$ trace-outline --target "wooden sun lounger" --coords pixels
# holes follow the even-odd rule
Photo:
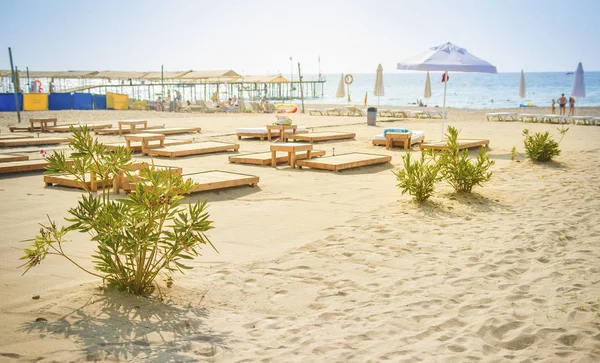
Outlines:
[[[315,142],[324,141],[338,140],[343,139],[355,139],[355,133],[343,132],[323,131],[325,132],[315,132],[303,134],[293,134],[287,138],[292,139],[295,141],[307,141],[311,143]]]
[[[57,174],[48,174],[44,175],[44,182],[46,186],[50,186],[57,185],[62,186],[89,190],[94,192],[97,191],[98,187],[102,187],[103,185],[102,181],[98,180],[94,174],[87,173],[85,176],[85,182],[80,181],[72,175],[63,173]],[[103,184],[107,187],[112,186],[112,181],[108,180]]]
[[[300,160],[296,160],[296,166],[300,167],[308,167],[318,169],[330,170],[337,172],[341,170],[366,166],[370,165],[390,162],[392,157],[387,155],[382,155],[362,153],[355,152],[345,154]]]
[[[37,159],[35,160],[17,161],[0,163],[0,173],[11,173],[31,171],[44,170],[49,163],[49,162],[43,159]]]
[[[487,147],[490,141],[486,139],[458,139],[459,149],[466,149],[480,147],[482,146]],[[420,149],[427,149],[442,150],[447,149],[447,145],[445,140],[441,141],[434,141],[420,144]]]
[[[188,144],[190,144],[194,141],[190,140],[175,140],[165,139],[163,146],[170,146]],[[107,149],[112,150],[121,147],[126,148],[126,143],[110,143],[104,144]],[[141,152],[142,147],[142,143],[137,141],[132,141],[130,147],[134,152]],[[161,143],[157,140],[149,141],[149,146],[154,146],[159,147]]]
[[[69,132],[72,125],[75,128],[80,128],[84,126],[88,126],[86,127],[91,130],[112,128],[112,123],[89,123],[87,124],[63,124],[54,126],[50,126],[45,129],[45,131],[52,132]]]
[[[0,147],[10,147],[25,146],[46,145],[66,143],[70,141],[68,138],[25,138],[27,139],[5,140],[0,140]]]
[[[131,133],[131,129],[121,129],[120,131],[118,127],[109,127],[111,128],[95,129],[94,128],[94,132],[99,135],[103,134],[106,135],[119,135],[119,130],[121,134],[126,134]],[[148,131],[153,133],[155,129],[164,129],[164,125],[154,125],[152,126],[148,126],[147,128],[143,129],[139,128],[134,130],[136,132],[144,132]]]
[[[201,127],[174,127],[172,128],[160,128],[152,129],[151,132],[154,133],[166,135],[174,134],[189,133],[196,133],[201,131]]]
[[[29,160],[29,156],[25,155],[9,154],[0,154],[0,163],[10,162],[19,161],[24,161]]]
[[[394,110],[392,111],[393,117],[398,118],[408,118],[410,113],[409,111],[398,110]]]
[[[0,135],[0,140],[8,140],[25,139],[32,138],[35,136],[29,135],[24,135],[10,134],[6,134],[4,135]]]
[[[207,142],[190,143],[181,145],[150,148],[145,150],[147,155],[152,155],[168,157],[172,158],[177,157],[195,155],[228,151],[237,151],[239,148],[239,144],[222,142],[207,141]]]
[[[269,151],[266,152],[254,153],[239,155],[229,156],[229,162],[232,163],[249,164],[256,165],[266,165],[270,166],[272,162],[272,153]],[[288,154],[276,156],[276,163],[279,164],[284,163],[288,163]],[[324,155],[327,153],[323,150],[312,150],[311,153],[311,157],[319,157]],[[296,152],[296,160],[306,159],[306,152]]]
[[[342,114],[342,112],[340,108],[329,108],[325,110],[327,116],[341,116]]]
[[[207,171],[183,175],[183,177],[191,179],[191,180],[198,185],[192,190],[192,193],[220,189],[235,187],[245,185],[249,185],[253,187],[257,185],[259,181],[259,177],[254,175],[244,174],[232,172],[216,170],[210,170],[212,171]]]

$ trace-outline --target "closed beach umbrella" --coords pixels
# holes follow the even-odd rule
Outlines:
[[[379,97],[385,95],[384,91],[383,78],[383,69],[380,63],[377,68],[376,75],[376,77],[373,94],[378,97],[378,107],[379,105]]]
[[[345,96],[345,87],[344,78],[344,74],[342,74],[339,82],[336,94],[336,98],[344,98]]]
[[[526,92],[525,79],[523,70],[521,70],[520,80],[519,87],[519,96],[522,100],[523,99],[526,97]]]
[[[432,94],[431,89],[430,75],[428,71],[427,73],[425,85],[424,94],[424,98],[426,98],[428,104],[428,99],[430,98]]]
[[[402,70],[437,71],[445,72],[443,78],[444,84],[443,116],[442,121],[442,139],[444,132],[444,123],[446,116],[446,100],[448,77],[448,72],[470,72],[497,73],[496,67],[489,63],[471,54],[465,49],[448,42],[448,43],[433,47],[426,51],[417,55],[404,60],[397,65],[397,69]]]
[[[578,97],[583,98],[586,94],[585,90],[584,71],[582,65],[582,63],[580,62],[575,73],[575,75],[572,88],[571,96],[574,97]]]

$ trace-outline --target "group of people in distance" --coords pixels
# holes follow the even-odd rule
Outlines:
[[[566,111],[566,105],[568,101],[569,104],[569,116],[573,116],[575,112],[575,98],[571,96],[568,100],[567,99],[563,93],[560,98],[558,98],[559,109],[560,115],[565,115]],[[556,110],[556,100],[552,99],[552,114],[555,114]]]

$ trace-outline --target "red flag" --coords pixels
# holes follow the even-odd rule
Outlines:
[[[440,82],[445,82],[449,81],[449,75],[447,73],[443,73],[442,77],[442,81]]]

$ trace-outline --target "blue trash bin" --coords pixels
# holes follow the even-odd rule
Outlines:
[[[377,112],[377,108],[373,107],[369,107],[367,110],[367,124],[370,126],[375,126],[376,124]]]

